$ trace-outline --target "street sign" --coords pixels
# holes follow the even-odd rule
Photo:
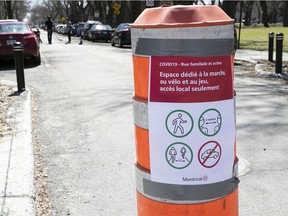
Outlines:
[[[113,10],[114,15],[119,15],[120,13],[120,11],[121,5],[117,3],[114,3],[113,7],[114,11]]]
[[[119,10],[121,6],[117,3],[116,2],[113,6],[114,11],[115,10]]]

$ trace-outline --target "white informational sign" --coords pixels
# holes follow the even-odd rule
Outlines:
[[[235,155],[234,149],[235,139],[235,125],[232,71],[231,60],[231,56],[217,57],[178,57],[172,56],[160,57],[151,57],[151,62],[149,86],[149,101],[148,99],[150,156],[151,174],[151,180],[156,182],[185,185],[197,185],[214,183],[224,181],[232,177],[233,167]]]

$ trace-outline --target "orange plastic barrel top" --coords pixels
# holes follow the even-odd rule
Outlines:
[[[174,6],[167,6],[165,5],[161,7],[147,9],[141,14],[139,16],[135,21],[132,26],[132,28],[157,28],[162,27],[171,28],[171,26],[184,27],[218,25],[233,24],[234,20],[229,17],[225,12],[215,5],[203,6],[204,5],[182,6],[178,5]]]

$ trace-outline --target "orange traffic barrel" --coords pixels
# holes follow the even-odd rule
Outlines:
[[[145,9],[133,24],[131,28],[134,81],[134,93],[133,102],[136,148],[136,179],[138,216],[156,216],[183,215],[203,216],[207,215],[216,216],[238,216],[238,169],[237,171],[235,112],[233,79],[234,75],[233,61],[234,45],[234,21],[217,6],[181,6],[177,5]]]

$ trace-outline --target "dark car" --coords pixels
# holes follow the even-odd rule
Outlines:
[[[88,32],[93,25],[96,24],[101,24],[101,22],[97,21],[89,20],[85,22],[83,28],[84,33],[83,34],[84,39],[88,39]]]
[[[15,42],[21,42],[21,43],[23,47],[23,54],[24,58],[28,58],[33,60],[33,61],[36,65],[40,65],[41,64],[39,39],[35,33],[33,32],[28,24],[24,22],[16,21],[10,22],[12,21],[0,21],[0,59],[4,60],[7,59],[14,59],[14,57],[13,46]]]
[[[113,34],[111,40],[111,45],[114,46],[115,46],[116,43],[119,47],[123,47],[123,45],[131,45],[131,30],[130,23],[123,23],[119,24],[116,30]]]
[[[79,26],[78,24],[72,24],[71,29],[71,34],[72,36],[76,36],[77,34],[77,30]]]
[[[111,40],[111,38],[113,31],[110,25],[102,24],[94,24],[88,31],[88,39],[93,41],[98,40],[105,40],[106,42]]]

